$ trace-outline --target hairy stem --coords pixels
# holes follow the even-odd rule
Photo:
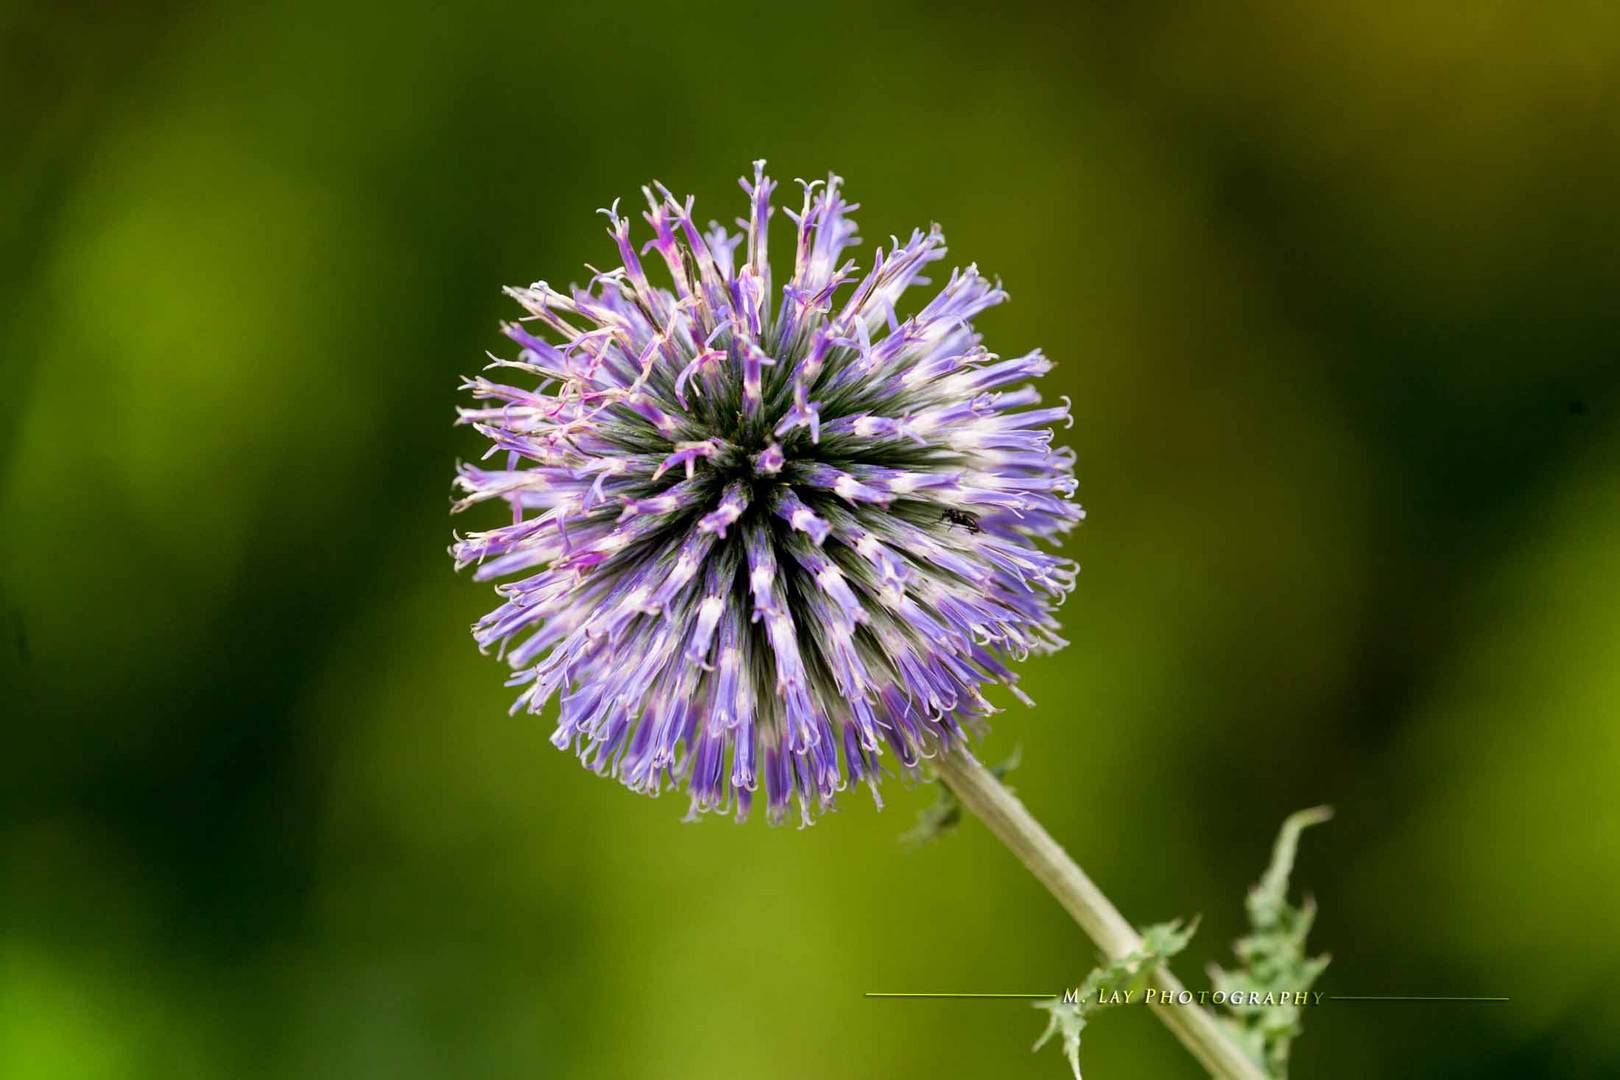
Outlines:
[[[939,754],[933,762],[941,778],[956,794],[1046,887],[1100,949],[1110,958],[1120,958],[1140,948],[1141,936],[1015,796],[963,748]],[[1238,1080],[1265,1080],[1265,1074],[1229,1040],[1212,1015],[1199,1005],[1155,1004],[1151,1006],[1164,1024],[1213,1076]],[[1185,988],[1162,963],[1151,973],[1150,984],[1174,997]]]

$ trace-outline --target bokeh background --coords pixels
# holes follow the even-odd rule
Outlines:
[[[1341,994],[1510,994],[1509,1006],[1324,1005],[1296,1049],[1297,1076],[1620,1076],[1620,417],[1620,15],[1611,4],[999,5],[420,4],[0,4],[0,1047],[0,1076],[33,1077],[1062,1077],[1057,1052],[1028,1053],[1040,1018],[1021,1003],[868,1002],[864,990],[1047,990],[1077,983],[1094,956],[1060,911],[976,824],[915,853],[896,843],[931,795],[893,785],[881,814],[860,794],[811,830],[680,822],[684,799],[640,800],[548,746],[546,724],[507,716],[501,670],[466,635],[490,594],[449,568],[448,480],[477,438],[450,425],[458,380],[499,344],[500,284],[567,279],[613,251],[593,210],[656,176],[720,219],[739,212],[735,177],[763,155],[778,177],[844,174],[869,240],[937,219],[958,258],[1001,274],[1014,299],[982,324],[999,351],[1043,346],[1060,363],[1046,389],[1072,395],[1086,524],[1071,545],[1086,570],[1064,617],[1074,647],[1026,670],[1038,707],[1002,716],[983,753],[1024,752],[1017,789],[1136,922],[1202,913],[1202,931],[1178,966],[1194,983],[1242,929],[1242,898],[1287,811],[1329,801],[1339,818],[1308,835],[1296,878],[1322,905],[1315,941],[1335,957],[1321,988]],[[1192,1077],[1196,1069],[1146,1013],[1104,1016],[1085,1036],[1088,1077]]]

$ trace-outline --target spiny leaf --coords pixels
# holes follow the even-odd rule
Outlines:
[[[1092,1015],[1110,1006],[1114,993],[1134,994],[1144,989],[1153,970],[1161,963],[1183,950],[1196,932],[1197,919],[1183,926],[1180,920],[1154,925],[1143,929],[1141,947],[1125,956],[1109,960],[1092,970],[1071,998],[1051,999],[1036,1003],[1036,1007],[1048,1011],[1048,1024],[1031,1050],[1037,1051],[1056,1035],[1062,1037],[1062,1049],[1076,1080],[1082,1080],[1079,1059],[1080,1035]]]
[[[1276,1080],[1286,1079],[1290,1044],[1301,1032],[1301,1008],[1292,1002],[1293,994],[1309,989],[1331,960],[1329,956],[1310,957],[1305,954],[1305,939],[1315,918],[1315,902],[1307,896],[1298,908],[1288,902],[1287,893],[1300,835],[1305,828],[1331,819],[1331,808],[1319,807],[1295,813],[1285,820],[1277,838],[1269,866],[1248,894],[1246,905],[1252,932],[1235,942],[1234,951],[1242,966],[1232,972],[1213,965],[1209,971],[1215,989],[1245,1004],[1227,1004],[1228,1013],[1220,1019],[1237,1043]],[[1278,1004],[1247,1005],[1254,993],[1273,995]]]

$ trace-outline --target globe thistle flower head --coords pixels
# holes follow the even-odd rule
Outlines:
[[[527,313],[503,329],[520,350],[464,384],[477,403],[459,415],[490,441],[485,465],[460,467],[456,509],[496,499],[510,506],[511,524],[457,538],[451,553],[480,580],[497,580],[501,604],[473,626],[478,645],[504,654],[519,692],[512,711],[538,712],[556,697],[561,715],[552,742],[639,792],[685,786],[694,812],[729,809],[744,818],[760,789],[773,823],[796,801],[806,823],[855,780],[877,787],[886,751],[907,771],[993,712],[981,688],[999,682],[1021,697],[1007,662],[1062,646],[1051,610],[1074,584],[1074,564],[1040,548],[1077,522],[1071,452],[1052,446],[1051,424],[1068,420],[1067,406],[1041,408],[1031,381],[1051,367],[1039,351],[1005,360],[984,348],[971,320],[1006,295],[970,265],[908,315],[903,298],[946,253],[938,227],[876,250],[864,272],[844,256],[859,240],[837,176],[802,186],[791,275],[777,286],[766,247],[775,185],[756,162],[738,232],[695,226],[692,200],[645,188],[652,237],[638,248],[616,206],[604,212],[622,264],[565,291],[542,282],[506,291]]]

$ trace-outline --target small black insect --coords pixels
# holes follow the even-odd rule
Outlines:
[[[983,530],[977,515],[963,510],[952,508],[946,508],[942,514],[941,521],[962,526],[972,533],[979,533]]]

